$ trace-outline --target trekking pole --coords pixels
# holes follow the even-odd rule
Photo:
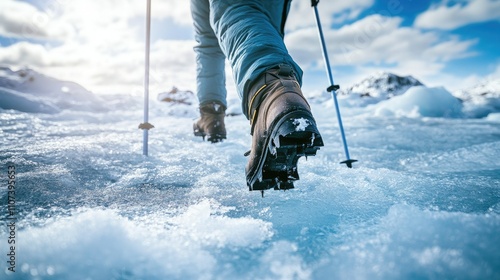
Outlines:
[[[337,99],[336,91],[339,89],[339,86],[334,84],[328,57],[327,50],[323,34],[319,16],[317,5],[319,2],[319,0],[311,0],[311,4],[314,9],[316,21],[317,24],[319,37],[322,48],[326,71],[330,82],[330,86],[327,89],[328,92],[332,92],[333,97],[336,110],[339,127],[341,133],[345,154],[347,159],[339,163],[346,164],[348,168],[352,168],[352,163],[358,161],[354,159],[350,159],[347,143],[343,127],[341,116]]]
[[[151,14],[151,0],[148,0],[147,3],[146,29],[146,36],[145,59],[145,66],[144,89],[144,122],[139,125],[139,129],[143,129],[143,155],[148,156],[148,135],[149,129],[153,128],[154,126],[148,122],[149,108],[149,67],[150,57],[149,59],[150,51],[150,36]]]

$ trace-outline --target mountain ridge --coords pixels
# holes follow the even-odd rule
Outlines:
[[[7,67],[0,66],[0,107],[4,109],[14,109],[26,112],[28,107],[35,108],[29,112],[57,112],[63,109],[85,110],[89,109],[106,110],[106,98],[94,94],[77,83],[70,81],[65,81],[45,75],[29,68],[25,68],[15,71]],[[412,76],[401,76],[388,72],[378,72],[349,87],[337,91],[338,96],[358,100],[357,104],[361,106],[377,103],[405,94],[411,87],[427,87],[421,82]],[[500,79],[489,79],[481,82],[469,88],[450,93],[464,103],[469,116],[477,117],[485,116],[492,112],[500,112]],[[174,94],[170,92],[158,93],[158,100],[174,104],[183,104],[193,107],[197,106],[196,97],[190,90]],[[332,99],[330,93],[322,92],[308,96],[312,102],[322,103]],[[40,106],[34,105],[41,102]]]
[[[403,94],[411,87],[416,86],[425,86],[424,84],[412,76],[401,76],[388,72],[378,72],[345,89],[339,89],[338,94],[342,95],[357,94],[363,97],[370,97],[383,100],[384,99],[388,99]]]

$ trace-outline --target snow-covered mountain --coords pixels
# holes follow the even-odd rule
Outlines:
[[[88,95],[92,93],[77,83],[69,81],[62,81],[55,78],[44,75],[32,69],[28,68],[21,69],[17,71],[14,71],[6,67],[0,67],[0,86],[22,92],[29,93],[35,93],[44,96],[55,96],[61,94],[61,93],[69,95],[73,97],[80,97],[84,95]]]
[[[474,117],[482,117],[486,116],[490,113],[500,111],[500,79],[490,79],[481,82],[474,86],[467,89],[459,90],[454,92],[453,94],[460,99],[464,101],[465,111],[467,115]]]
[[[30,68],[26,68],[14,71],[6,67],[0,67],[0,107],[4,109],[15,109],[21,111],[47,113],[55,113],[61,110],[70,108],[76,110],[101,109],[104,107],[103,101],[94,94],[75,82],[59,80],[42,74]]]
[[[491,99],[500,98],[500,79],[490,79],[481,82],[474,86],[467,89],[459,90],[454,92],[454,95],[465,101],[470,100],[474,100],[475,103],[481,100],[487,99]]]
[[[344,95],[357,94],[363,97],[371,97],[380,100],[384,100],[396,96],[401,95],[407,91],[410,88],[414,86],[424,86],[421,82],[411,76],[400,76],[390,73],[384,72],[380,72],[371,76],[352,86],[345,89],[341,89],[338,91],[339,95]]]

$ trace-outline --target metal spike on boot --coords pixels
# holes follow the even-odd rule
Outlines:
[[[324,145],[311,112],[310,107],[303,95],[290,66],[281,64],[278,68],[266,71],[253,86],[250,91],[250,99],[248,109],[248,116],[251,122],[252,146],[249,154],[249,161],[246,168],[247,184],[250,190],[265,190],[269,189],[282,190],[294,188],[293,182],[299,179],[297,167],[298,159],[302,156],[314,156],[319,148]]]

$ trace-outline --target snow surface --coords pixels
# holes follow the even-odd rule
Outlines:
[[[351,170],[338,163],[345,160],[334,110],[331,100],[310,102],[325,144],[316,156],[299,160],[300,180],[295,183],[295,189],[287,191],[267,191],[262,199],[259,192],[248,192],[244,172],[247,158],[243,156],[251,144],[248,121],[241,115],[226,118],[228,138],[224,143],[210,144],[192,135],[192,120],[197,117],[196,105],[178,104],[174,106],[151,98],[150,121],[156,127],[150,131],[149,157],[142,156],[142,132],[136,128],[142,119],[142,98],[129,96],[99,97],[108,109],[63,109],[49,114],[0,109],[0,178],[6,183],[7,164],[11,162],[16,165],[16,205],[18,212],[16,273],[6,272],[7,232],[6,214],[7,188],[1,186],[0,279],[451,279],[500,279],[500,119],[498,110],[483,118],[472,118],[463,113],[464,107],[443,88],[413,88],[398,97],[367,106],[361,100],[367,99],[355,95],[339,96],[346,135],[352,158],[359,160]],[[235,100],[229,106],[239,106]]]
[[[296,127],[295,126],[295,131],[305,131],[306,128],[310,125],[309,120],[302,118],[298,119],[294,119],[293,123]]]

